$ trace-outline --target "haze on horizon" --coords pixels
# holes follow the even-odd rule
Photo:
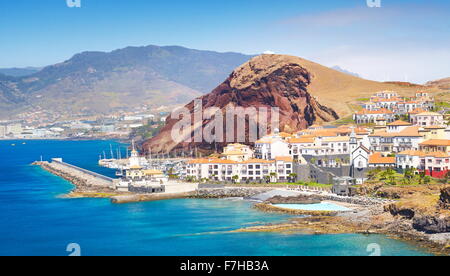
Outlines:
[[[88,51],[109,51],[130,46],[159,45],[177,45],[195,49],[252,54],[271,52],[299,56],[331,67],[337,65],[368,79],[383,81],[405,81],[421,83],[450,76],[450,2],[445,0],[381,0],[382,8],[369,8],[364,0],[283,0],[283,4],[268,0],[236,0],[218,1],[190,0],[151,1],[137,0],[81,0],[82,8],[68,8],[65,0],[16,0],[0,2],[0,35],[3,39],[0,45],[0,68],[40,66],[58,63],[68,59],[77,53]]]

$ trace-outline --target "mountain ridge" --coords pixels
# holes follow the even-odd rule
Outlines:
[[[161,46],[150,45],[138,47],[132,46],[107,52],[93,51],[87,51],[75,54],[69,59],[59,63],[45,67],[40,71],[30,75],[19,77],[0,77],[0,104],[7,113],[36,106],[49,110],[66,113],[83,111],[104,112],[117,108],[134,106],[138,104],[177,104],[184,103],[212,89],[229,74],[232,69],[245,62],[253,56],[230,52],[224,53],[191,49],[179,46]],[[5,101],[11,94],[22,95],[14,101]]]

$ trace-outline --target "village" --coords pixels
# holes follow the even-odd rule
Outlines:
[[[425,183],[433,179],[448,180],[450,164],[450,129],[446,112],[433,112],[435,108],[434,98],[427,93],[419,92],[412,98],[403,98],[393,91],[378,92],[367,102],[361,103],[362,109],[353,115],[354,124],[336,125],[315,125],[296,133],[286,133],[276,130],[270,135],[261,138],[252,145],[236,144],[228,144],[221,153],[205,157],[194,154],[194,158],[190,157],[167,158],[163,156],[139,156],[133,142],[133,150],[130,158],[123,160],[100,160],[101,165],[118,169],[122,178],[115,188],[121,191],[156,193],[165,193],[165,186],[177,183],[241,184],[265,185],[270,183],[307,185],[319,187],[328,187],[335,194],[346,196],[353,194],[351,187],[365,183],[374,171],[387,171],[391,173],[418,175]]]

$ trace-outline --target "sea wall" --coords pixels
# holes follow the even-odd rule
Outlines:
[[[77,167],[73,166],[60,162],[36,162],[32,165],[38,165],[43,169],[70,182],[77,187],[78,192],[79,191],[95,189],[98,192],[105,191],[109,192],[113,190],[113,182],[108,180],[108,178],[104,177],[99,177],[94,174],[90,174],[83,170],[77,169]]]
[[[201,189],[197,190],[197,191],[193,197],[198,198],[228,198],[235,197],[250,198],[256,195],[267,192],[273,190],[273,188],[258,188],[236,187],[238,188],[230,187],[223,188],[211,188]]]

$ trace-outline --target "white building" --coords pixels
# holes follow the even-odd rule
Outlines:
[[[370,151],[389,153],[394,152],[399,152],[407,150],[418,150],[420,144],[423,140],[423,135],[419,132],[420,128],[416,126],[411,126],[411,124],[401,121],[397,121],[392,123],[387,126],[387,130],[378,131],[373,134],[369,135],[370,144]]]
[[[254,181],[266,181],[268,177],[272,181],[284,181],[288,179],[289,175],[293,173],[293,160],[289,157],[278,157],[274,160],[270,160],[252,159],[241,162],[239,162],[214,158],[201,159],[197,159],[189,161],[186,168],[186,174],[188,177],[192,177],[198,180],[205,179],[209,179],[219,181],[235,181],[239,182]]]
[[[272,160],[277,157],[286,156],[290,156],[290,150],[289,145],[283,138],[275,136],[267,136],[255,142],[255,156],[257,159]]]
[[[425,112],[417,114],[411,115],[411,122],[415,125],[423,127],[436,126],[444,125],[444,115],[438,113],[430,112]]]
[[[224,148],[222,156],[223,155],[227,160],[235,161],[239,162],[248,160],[253,158],[254,156],[254,151],[248,146],[240,144],[229,144]]]
[[[395,121],[395,114],[391,111],[387,109],[383,108],[382,109],[376,110],[370,110],[364,109],[354,114],[353,118],[356,123],[359,124],[371,124],[369,123],[375,124],[378,120],[382,119],[389,123]]]
[[[2,138],[6,136],[6,126],[0,125],[0,138]]]
[[[22,133],[23,129],[21,124],[11,124],[6,126],[6,135],[9,135],[18,136]]]

